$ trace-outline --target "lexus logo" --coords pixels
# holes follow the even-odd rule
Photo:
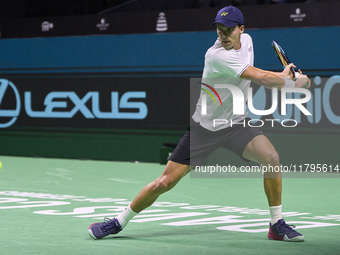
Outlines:
[[[20,113],[21,104],[19,92],[18,91],[14,84],[10,81],[6,79],[0,79],[0,128],[6,128],[12,125],[13,125]],[[7,95],[14,91],[15,99],[15,109],[3,109],[3,107],[5,100],[10,100],[11,98]],[[4,123],[1,123],[2,118],[8,119],[10,120]]]

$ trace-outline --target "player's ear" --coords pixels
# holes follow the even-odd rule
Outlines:
[[[239,24],[240,33],[242,34],[244,32],[245,28],[245,26],[243,25],[240,26]]]

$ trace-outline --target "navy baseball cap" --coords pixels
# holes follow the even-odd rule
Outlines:
[[[211,24],[211,26],[216,25],[214,24],[219,23],[227,27],[232,28],[239,24],[242,25],[244,25],[244,18],[242,12],[237,8],[233,6],[229,6],[222,8],[217,14],[216,19],[215,17],[215,22]]]

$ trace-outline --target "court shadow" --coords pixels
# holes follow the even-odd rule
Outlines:
[[[216,229],[212,228],[211,230],[207,230],[206,228],[202,228],[200,229],[197,228],[193,229],[180,230],[164,231],[156,231],[151,233],[149,232],[147,233],[135,234],[131,231],[131,235],[116,235],[108,236],[99,240],[110,240],[114,239],[121,240],[135,240],[139,239],[139,240],[144,239],[153,238],[151,239],[159,238],[175,236],[177,237],[181,236],[185,237],[186,236],[194,236],[203,234],[205,235],[209,235],[209,233],[215,234],[216,233]]]

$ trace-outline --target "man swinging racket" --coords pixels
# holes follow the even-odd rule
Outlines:
[[[219,92],[223,105],[214,108],[210,107],[206,114],[202,115],[202,92],[197,104],[195,113],[192,117],[193,121],[171,156],[161,176],[154,181],[145,186],[126,209],[116,217],[100,223],[94,223],[88,229],[89,236],[97,240],[111,234],[116,234],[122,230],[133,217],[146,208],[152,205],[160,195],[170,190],[195,166],[201,165],[204,159],[216,149],[221,147],[230,150],[246,161],[254,161],[265,166],[280,167],[279,157],[274,147],[268,139],[258,128],[239,125],[230,126],[230,122],[239,122],[246,119],[246,115],[233,115],[231,95],[226,89]],[[249,35],[244,33],[245,28],[243,15],[240,10],[232,6],[228,6],[219,11],[213,24],[217,26],[217,33],[218,37],[215,43],[206,53],[202,81],[213,79],[219,82],[208,85],[213,87],[217,84],[224,84],[229,79],[236,81],[233,85],[246,92],[252,80],[268,89],[294,87],[305,88],[310,86],[310,81],[307,76],[300,73],[299,78],[293,81],[290,68],[295,66],[291,63],[281,72],[272,72],[253,67],[254,56],[252,39]],[[304,236],[296,231],[282,219],[282,208],[281,201],[282,185],[281,172],[264,174],[264,188],[268,201],[271,220],[269,227],[268,237],[273,240],[292,241],[304,242]],[[212,122],[213,119],[225,119],[229,121],[216,127]],[[190,144],[194,144],[194,148],[190,148]]]

